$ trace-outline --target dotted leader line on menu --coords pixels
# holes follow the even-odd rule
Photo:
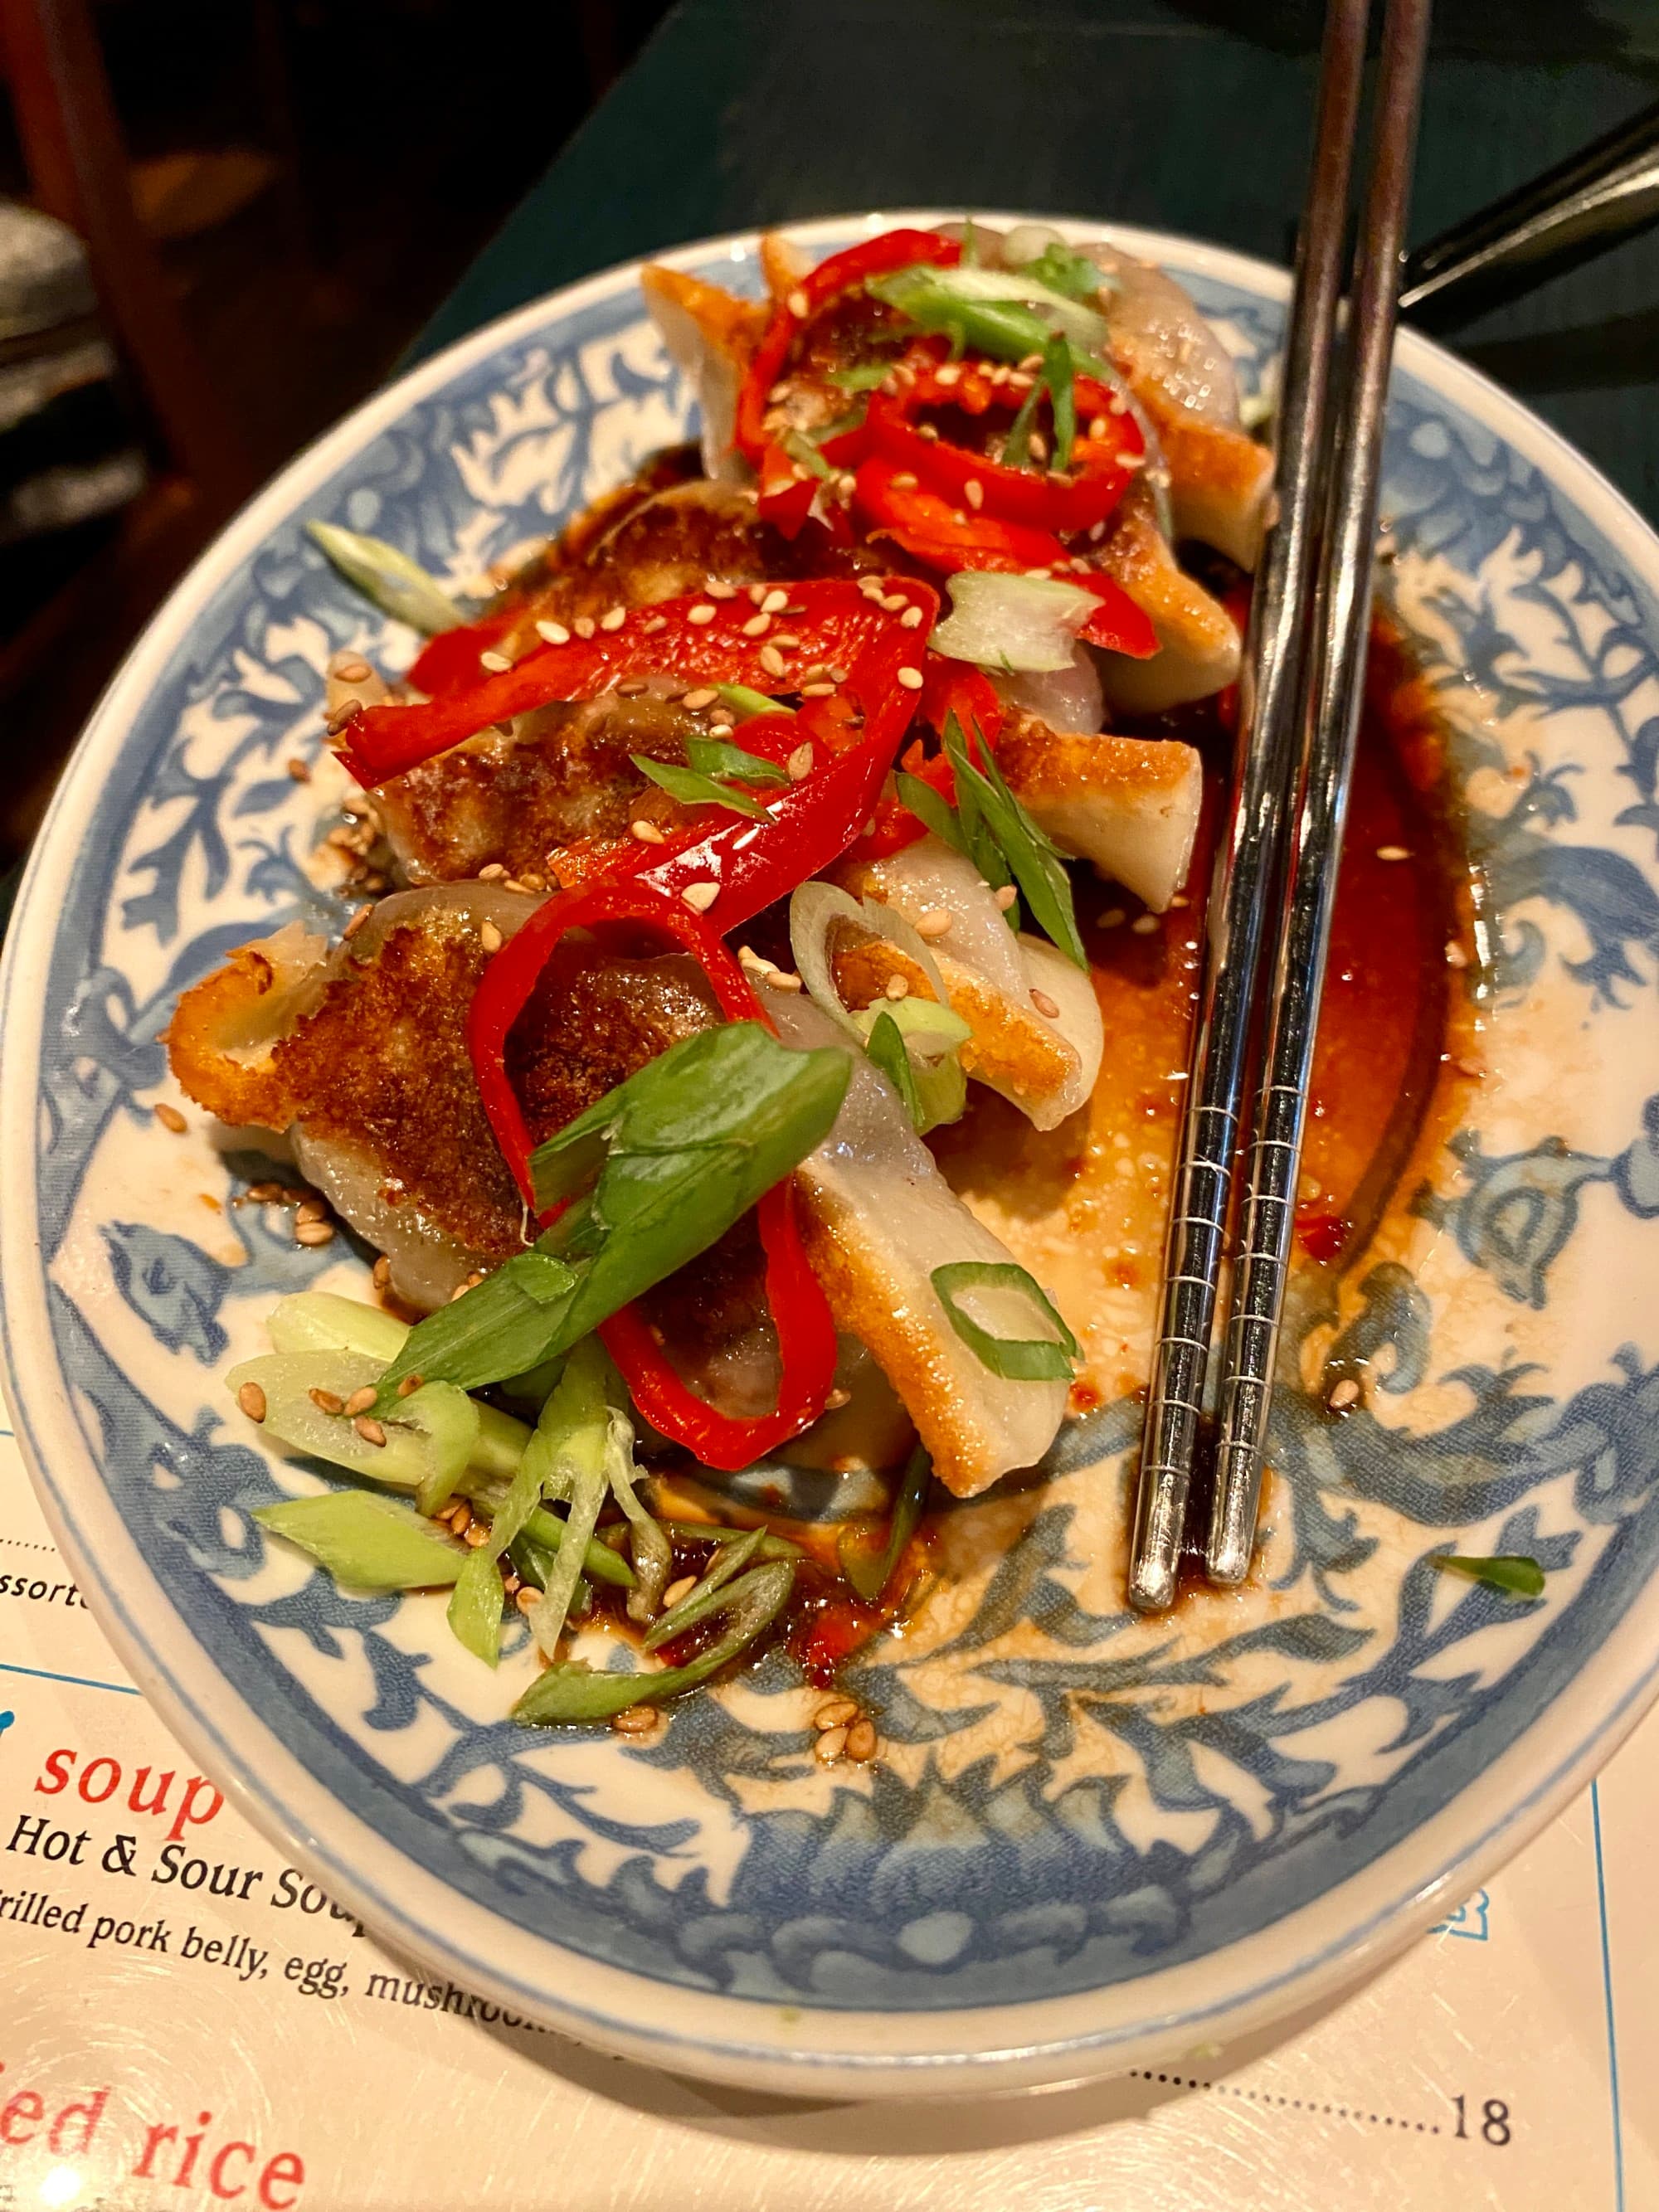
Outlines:
[[[1206,2081],[1146,2069],[1131,2069],[1133,2076],[1150,2082],[1206,2091],[1237,2098],[1265,2106],[1298,2110],[1315,2114],[1343,2118],[1411,2132],[1438,2136],[1442,2130],[1437,2124],[1409,2120],[1314,2100],[1304,2100],[1227,2083]]]
[[[49,1542],[43,1542],[0,1536],[0,1545],[41,1552],[55,1552],[56,1547]]]

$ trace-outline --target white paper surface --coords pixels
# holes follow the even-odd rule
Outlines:
[[[506,2024],[387,1954],[252,1832],[131,1690],[52,1545],[8,1431],[0,1422],[0,2212],[187,2212],[234,2203],[243,2212],[551,2205],[570,2212],[1091,2212],[1132,2200],[1139,2212],[1271,2212],[1279,2208],[1644,2212],[1659,2205],[1659,1929],[1646,1880],[1659,1821],[1659,1717],[1646,1724],[1598,1784],[1447,1927],[1340,2007],[1204,2067],[963,2106],[810,2106],[708,2088],[594,2054],[544,2031]]]

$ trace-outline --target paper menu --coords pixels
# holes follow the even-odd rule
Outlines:
[[[1133,2193],[1139,2212],[1247,2212],[1294,2206],[1616,2212],[1659,2207],[1659,1932],[1644,1876],[1659,1810],[1659,1717],[1649,1722],[1599,1783],[1443,1929],[1339,2008],[1221,2058],[1058,2092],[933,2106],[808,2105],[709,2088],[595,2054],[520,2021],[392,1955],[246,1826],[128,1684],[48,1538],[11,1439],[0,1427],[0,2212],[178,2212],[538,2206],[572,2212],[1094,2212]]]

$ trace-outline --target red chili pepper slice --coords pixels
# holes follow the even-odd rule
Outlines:
[[[824,260],[804,276],[790,297],[805,312],[797,314],[787,303],[774,316],[749,367],[738,399],[733,441],[738,451],[758,467],[766,442],[765,422],[771,389],[779,380],[794,340],[811,317],[836,296],[876,276],[919,263],[952,267],[960,260],[961,245],[932,232],[898,228],[860,243]]]
[[[417,705],[390,704],[369,708],[352,719],[342,733],[342,757],[365,786],[378,784],[489,726],[552,702],[586,699],[632,675],[655,673],[687,679],[730,681],[763,690],[779,680],[762,660],[769,639],[744,634],[757,611],[746,597],[716,601],[690,595],[650,606],[626,609],[615,626],[557,645],[544,645],[487,680]],[[876,606],[848,580],[833,580],[790,584],[789,633],[801,637],[798,664],[848,665],[896,616]]]
[[[431,697],[480,683],[485,672],[479,665],[479,655],[507,633],[520,617],[520,610],[516,607],[488,616],[477,622],[433,635],[407,673],[412,687]]]
[[[953,508],[974,506],[975,520],[987,514],[1057,534],[1077,532],[1106,519],[1120,504],[1144,450],[1144,441],[1132,416],[1097,416],[1119,434],[1077,438],[1073,447],[1073,474],[1062,479],[1041,472],[1012,467],[941,438],[927,439],[906,419],[907,405],[877,393],[872,398],[865,425],[872,449],[945,499]],[[978,486],[977,503],[968,489]]]
[[[872,529],[885,531],[906,550],[928,565],[953,572],[967,568],[1017,572],[1050,566],[1070,558],[1056,536],[1030,526],[955,508],[947,499],[920,484],[895,481],[915,473],[873,453],[856,471],[854,504]]]
[[[838,1347],[833,1316],[800,1241],[792,1185],[787,1180],[763,1195],[757,1211],[781,1364],[778,1402],[772,1413],[753,1419],[732,1419],[694,1394],[671,1364],[637,1306],[625,1307],[599,1329],[643,1416],[708,1466],[734,1472],[797,1435],[821,1413],[834,1382]],[[612,882],[561,894],[546,902],[492,958],[476,992],[469,1018],[469,1048],[485,1111],[527,1205],[535,1205],[529,1163],[535,1146],[506,1068],[508,1036],[556,946],[571,929],[623,925],[659,933],[696,957],[708,977],[719,1006],[729,1019],[755,1019],[773,1026],[735,959],[713,929],[678,902],[637,883]]]
[[[970,744],[976,731],[986,743],[994,746],[1005,719],[1003,704],[988,677],[975,665],[930,651],[924,669],[924,684],[919,709],[921,718],[933,729],[942,732],[946,718],[953,714]]]

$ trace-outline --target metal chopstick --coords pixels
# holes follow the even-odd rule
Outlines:
[[[1655,103],[1554,167],[1413,250],[1403,264],[1399,311],[1430,330],[1443,330],[1532,289],[1548,277],[1579,264],[1659,222],[1659,103]]]
[[[1247,638],[1230,804],[1207,902],[1206,964],[1188,1072],[1174,1206],[1165,1260],[1164,1304],[1146,1422],[1131,1552],[1128,1598],[1146,1612],[1163,1609],[1173,1598],[1210,1344],[1265,912],[1276,878],[1297,732],[1314,551],[1321,507],[1329,369],[1340,288],[1351,159],[1360,104],[1370,0],[1331,0],[1323,43],[1314,160],[1298,241],[1289,324],[1275,484],[1277,519],[1267,537]]]
[[[1369,641],[1381,456],[1403,242],[1428,28],[1431,0],[1389,0],[1373,150],[1346,346],[1347,380],[1339,416],[1328,498],[1310,710],[1305,722],[1299,819],[1281,921],[1220,1397],[1218,1455],[1205,1562],[1210,1580],[1226,1586],[1243,1581],[1251,1559],[1311,1066],[1359,717]]]

